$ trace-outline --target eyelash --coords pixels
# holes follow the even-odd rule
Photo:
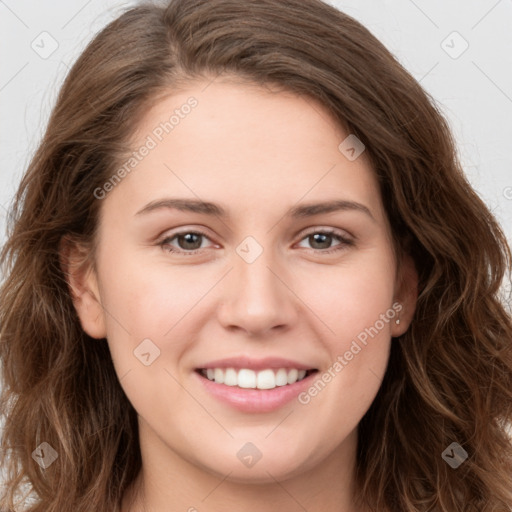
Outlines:
[[[300,241],[301,241],[312,235],[317,234],[332,235],[341,242],[333,248],[324,250],[320,249],[311,249],[312,251],[324,254],[331,254],[342,250],[349,246],[353,246],[354,242],[343,236],[340,233],[333,229],[317,229],[304,234]],[[169,245],[169,242],[172,241],[178,237],[188,234],[197,235],[209,239],[207,235],[200,231],[187,230],[175,233],[172,237],[167,237],[157,244],[170,253],[182,254],[187,256],[194,255],[202,251],[204,249],[197,249],[189,251],[176,249]]]

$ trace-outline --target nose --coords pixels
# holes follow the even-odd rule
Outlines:
[[[274,330],[285,330],[297,322],[298,312],[297,304],[298,300],[293,292],[293,282],[290,286],[289,273],[276,263],[276,260],[271,258],[271,251],[265,251],[252,263],[246,262],[235,253],[234,258],[234,268],[224,280],[222,291],[222,303],[218,310],[218,319],[225,328],[231,330],[241,330],[250,336],[260,336],[267,335]]]

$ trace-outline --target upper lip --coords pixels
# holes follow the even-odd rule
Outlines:
[[[310,370],[315,369],[313,366],[288,359],[283,358],[271,357],[260,359],[251,358],[246,356],[238,356],[240,357],[235,357],[220,359],[208,362],[198,367],[198,369],[219,368],[232,368],[241,369],[243,368],[255,370],[274,369],[284,368],[287,369]]]

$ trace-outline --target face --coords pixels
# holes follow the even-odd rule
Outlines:
[[[139,416],[141,445],[163,465],[182,463],[220,477],[230,473],[232,480],[258,482],[288,478],[332,460],[353,460],[357,437],[356,427],[376,396],[387,364],[391,338],[406,331],[414,308],[411,271],[398,280],[390,229],[373,172],[364,152],[358,157],[339,144],[348,137],[322,105],[299,96],[219,78],[212,83],[199,82],[156,103],[137,128],[133,158],[102,199],[95,270],[72,281],[78,296],[76,304],[83,328],[94,338],[106,337],[120,383]]]

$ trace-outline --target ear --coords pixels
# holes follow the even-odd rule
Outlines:
[[[91,249],[67,237],[63,237],[60,243],[59,251],[60,265],[68,285],[71,296],[83,329],[91,337],[101,339],[106,337],[106,329],[105,316],[100,297],[97,278],[91,256]]]
[[[410,326],[416,307],[418,292],[418,274],[412,257],[405,253],[402,258],[401,264],[397,274],[397,280],[395,288],[395,297],[394,302],[400,303],[401,307],[400,311],[396,310],[398,314],[392,323],[392,337],[398,337],[405,333]],[[399,318],[399,325],[395,322]]]

